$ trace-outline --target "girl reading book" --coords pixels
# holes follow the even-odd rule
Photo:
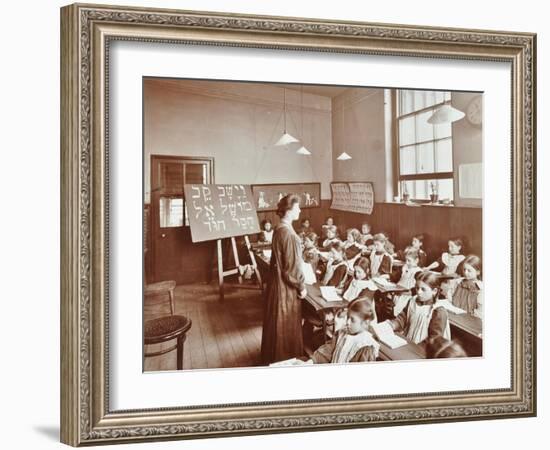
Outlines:
[[[356,262],[353,268],[353,276],[348,278],[345,283],[342,291],[343,293],[343,298],[348,301],[352,301],[360,297],[368,297],[373,299],[377,286],[369,279],[370,271],[370,261],[365,257],[360,257]]]
[[[439,274],[432,272],[422,272],[418,274],[416,285],[416,295],[411,298],[401,313],[395,319],[388,321],[394,331],[402,331],[408,339],[415,343],[420,343],[426,339],[436,336],[442,336],[447,339],[450,339],[450,329],[447,311],[442,304],[438,301],[439,285]]]
[[[348,305],[347,312],[346,325],[335,334],[331,341],[325,344],[315,351],[311,358],[307,363],[341,363],[358,362],[375,361],[378,355],[380,345],[373,337],[368,330],[370,323],[374,317],[374,309],[371,300],[367,298],[358,298]]]

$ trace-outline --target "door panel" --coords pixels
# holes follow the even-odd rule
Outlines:
[[[183,192],[183,185],[189,183],[213,183],[213,160],[208,158],[195,158],[152,155],[151,160],[151,174],[152,188],[151,192],[152,224],[152,268],[153,278],[151,282],[167,280],[175,280],[177,284],[182,284],[197,281],[209,281],[214,247],[214,243],[208,242],[197,244],[193,244],[186,214]]]

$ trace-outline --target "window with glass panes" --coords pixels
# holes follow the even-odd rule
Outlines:
[[[211,162],[207,160],[203,161],[199,158],[193,158],[179,157],[177,161],[172,160],[162,161],[159,164],[159,175],[160,185],[158,189],[160,193],[159,202],[159,213],[160,227],[163,228],[189,226],[189,220],[187,210],[183,196],[183,188],[185,184],[201,184],[208,183],[210,178],[210,166]]]
[[[439,91],[397,90],[397,108],[398,144],[396,148],[398,153],[399,187],[400,194],[409,193],[410,199],[422,201],[431,199],[430,194],[437,194],[438,200],[448,199],[453,201],[453,171],[452,130],[451,123],[433,125],[428,123],[428,119],[438,107],[446,103],[450,103],[452,93]]]

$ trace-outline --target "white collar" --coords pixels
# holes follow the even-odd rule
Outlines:
[[[375,355],[378,356],[378,352],[380,345],[374,338],[370,332],[366,330],[364,330],[354,335],[349,334],[344,331],[342,331],[345,335],[346,340],[351,340],[354,344],[360,348],[368,346],[374,347],[375,351]]]

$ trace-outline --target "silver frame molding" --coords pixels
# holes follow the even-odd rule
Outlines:
[[[61,8],[61,385],[61,441],[74,446],[141,441],[335,429],[359,427],[534,416],[536,412],[536,184],[536,102],[536,35],[529,33],[442,28],[204,12],[75,4]],[[510,389],[463,392],[431,393],[365,398],[329,399],[151,410],[113,411],[109,409],[108,366],[108,214],[108,71],[109,45],[113,40],[122,40],[367,54],[502,61],[511,63],[512,73],[512,186],[512,354],[511,363],[512,385]]]

